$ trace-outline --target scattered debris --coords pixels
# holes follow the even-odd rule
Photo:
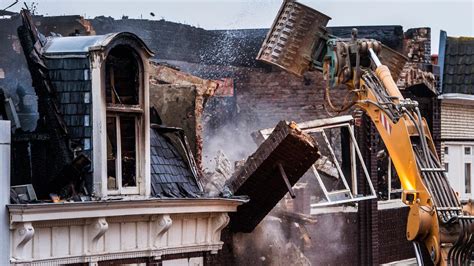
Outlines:
[[[215,167],[214,172],[208,174],[207,179],[207,183],[204,187],[205,194],[210,197],[216,197],[224,191],[224,187],[226,182],[231,176],[233,171],[231,162],[228,160],[223,151],[219,150],[215,159],[215,163],[216,163]]]
[[[18,33],[28,66],[33,82],[33,86],[38,96],[38,108],[42,122],[39,126],[39,132],[46,133],[49,137],[44,144],[50,146],[55,152],[54,157],[49,160],[51,164],[48,179],[39,181],[39,180],[34,181],[39,198],[48,198],[50,193],[57,193],[63,197],[70,198],[83,194],[89,194],[84,185],[83,176],[91,161],[83,153],[76,156],[71,148],[68,130],[65,122],[60,110],[56,96],[56,91],[48,74],[48,69],[42,55],[43,49],[47,42],[46,38],[39,32],[33,22],[29,11],[23,10],[21,14],[23,25],[18,28]],[[22,126],[18,125],[15,127],[19,128]]]
[[[10,188],[10,201],[15,204],[33,203],[38,201],[36,200],[38,200],[34,189],[32,184],[28,184],[24,185],[12,186]]]

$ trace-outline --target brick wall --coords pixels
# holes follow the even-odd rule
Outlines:
[[[399,208],[380,210],[378,212],[379,243],[378,254],[379,259],[378,263],[387,263],[393,261],[411,258],[415,256],[412,243],[406,240],[406,218],[408,215],[409,208],[405,207],[403,208]]]

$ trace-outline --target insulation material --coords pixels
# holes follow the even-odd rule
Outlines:
[[[242,196],[246,195],[250,198],[250,202],[239,207],[237,213],[230,213],[230,224],[231,230],[235,232],[251,232],[271,210],[285,195],[289,190],[279,169],[279,163],[283,168],[290,186],[293,186],[320,156],[318,152],[317,144],[312,137],[298,129],[294,123],[288,125],[285,121],[281,121],[275,128],[272,133],[255,152],[248,158],[243,167],[240,167],[228,181],[226,185],[229,191],[236,196]]]

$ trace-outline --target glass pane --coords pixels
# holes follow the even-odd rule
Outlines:
[[[448,147],[444,147],[444,154],[449,154],[449,148]]]
[[[468,147],[463,148],[465,149],[465,155],[470,155],[471,153],[471,149],[472,148]]]
[[[134,117],[121,116],[120,119],[121,146],[122,162],[122,186],[125,187],[136,186],[136,122],[135,124],[136,118]]]
[[[117,190],[117,161],[116,162],[117,154],[117,146],[116,117],[107,117],[107,175],[108,177],[107,182],[107,186],[108,190]]]
[[[471,164],[469,163],[465,163],[465,193],[471,193]]]

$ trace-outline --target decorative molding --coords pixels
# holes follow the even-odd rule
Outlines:
[[[16,259],[22,259],[25,257],[24,252],[24,248],[27,243],[33,238],[35,232],[34,228],[30,222],[26,223],[20,223],[15,225],[13,233],[13,258]]]
[[[238,206],[246,201],[234,199],[220,199],[210,198],[188,199],[159,199],[153,198],[151,199],[132,200],[80,202],[56,204],[51,203],[35,204],[13,204],[7,205],[11,216],[10,223],[36,221],[61,220],[84,218],[95,218],[115,216],[150,215],[164,214],[207,213],[235,212]]]
[[[108,229],[108,224],[105,218],[98,218],[93,220],[91,224],[88,225],[89,244],[89,250],[87,251],[92,252],[97,251],[97,245],[100,238],[105,234]]]
[[[212,237],[211,241],[214,243],[220,242],[221,232],[228,224],[230,220],[230,219],[227,213],[221,213],[221,214],[217,216],[212,219]],[[212,251],[210,252],[217,255],[217,251]]]
[[[152,232],[153,232],[154,238],[152,239],[153,243],[152,241],[154,247],[157,248],[161,246],[161,241],[163,236],[169,229],[172,225],[172,220],[168,214],[164,214],[166,215],[154,216],[152,218],[152,225],[154,228]]]
[[[66,258],[43,259],[36,262],[28,260],[16,260],[14,259],[10,262],[14,263],[32,265],[58,265],[78,263],[94,263],[102,261],[119,260],[123,259],[136,258],[140,258],[149,257],[155,260],[160,260],[163,255],[167,255],[197,252],[219,250],[222,248],[222,244],[217,244],[215,245],[208,245],[194,246],[174,248],[168,248],[160,250],[152,251],[138,251],[124,252],[116,253],[112,252],[105,254],[98,254],[83,256],[71,256]]]
[[[226,211],[218,211],[224,209],[236,209],[241,202],[232,200],[206,199],[204,200],[156,200],[132,202],[126,201],[115,205],[115,202],[82,204],[51,204],[47,206],[35,205],[10,206],[10,237],[13,247],[10,251],[10,263],[15,264],[27,264],[31,265],[85,263],[134,258],[160,258],[164,255],[198,252],[210,252],[214,254],[222,248],[223,243],[220,239],[221,231],[228,223],[230,219]],[[161,213],[165,210],[172,210],[175,212]],[[135,214],[143,209],[145,213]],[[71,218],[73,214],[77,214],[76,218]],[[59,217],[61,208],[63,216]],[[124,204],[128,204],[128,208],[124,208]],[[152,215],[146,212],[152,210]],[[178,208],[182,212],[176,212]]]
[[[64,226],[82,226],[87,224],[87,221],[84,219],[69,219],[67,220],[59,220],[43,221],[39,221],[37,222],[33,221],[32,224],[36,229],[41,228],[59,227]]]

